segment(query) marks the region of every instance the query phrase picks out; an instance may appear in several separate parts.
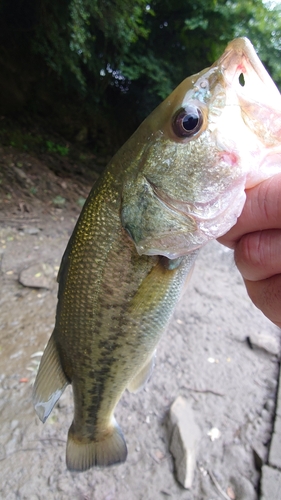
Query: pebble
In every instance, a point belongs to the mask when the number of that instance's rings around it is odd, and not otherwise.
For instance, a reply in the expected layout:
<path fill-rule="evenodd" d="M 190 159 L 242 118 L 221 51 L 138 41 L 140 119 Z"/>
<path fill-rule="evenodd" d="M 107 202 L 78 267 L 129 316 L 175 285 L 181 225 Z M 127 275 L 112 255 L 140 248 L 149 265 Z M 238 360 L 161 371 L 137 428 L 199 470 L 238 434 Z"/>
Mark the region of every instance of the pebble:
<path fill-rule="evenodd" d="M 261 500 L 280 500 L 281 482 L 281 472 L 266 465 L 264 465 L 262 469 L 261 492 Z"/>
<path fill-rule="evenodd" d="M 254 345 L 274 355 L 280 355 L 280 342 L 278 338 L 272 335 L 265 333 L 260 334 L 255 332 L 249 336 L 252 345 Z"/>
<path fill-rule="evenodd" d="M 270 412 L 274 412 L 273 411 L 275 408 L 275 401 L 272 399 L 268 399 L 265 404 L 265 409 Z"/>
<path fill-rule="evenodd" d="M 24 227 L 23 230 L 25 234 L 34 235 L 36 235 L 40 233 L 40 229 L 37 227 L 30 226 L 28 227 Z"/>
<path fill-rule="evenodd" d="M 180 396 L 175 400 L 170 409 L 168 426 L 171 434 L 170 450 L 175 460 L 175 467 L 178 481 L 187 489 L 190 489 L 192 486 L 196 464 L 197 455 L 201 432 L 195 421 L 195 416 L 191 405 L 187 400 Z"/>
<path fill-rule="evenodd" d="M 23 286 L 33 288 L 39 288 L 52 289 L 54 282 L 54 271 L 53 267 L 46 263 L 38 263 L 30 266 L 26 269 L 22 270 L 19 276 L 19 281 Z"/>
<path fill-rule="evenodd" d="M 11 421 L 11 429 L 13 430 L 18 426 L 19 422 L 19 421 L 14 419 L 14 420 Z"/>
<path fill-rule="evenodd" d="M 272 416 L 268 410 L 264 408 L 261 413 L 261 416 L 264 421 L 271 422 L 272 418 Z"/>

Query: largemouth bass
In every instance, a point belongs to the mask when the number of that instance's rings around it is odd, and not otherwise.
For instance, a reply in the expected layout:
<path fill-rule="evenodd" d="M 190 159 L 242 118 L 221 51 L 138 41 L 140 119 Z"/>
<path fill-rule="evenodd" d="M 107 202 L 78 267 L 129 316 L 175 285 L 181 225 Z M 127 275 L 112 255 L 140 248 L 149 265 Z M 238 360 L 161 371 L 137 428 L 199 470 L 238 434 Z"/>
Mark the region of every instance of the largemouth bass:
<path fill-rule="evenodd" d="M 63 257 L 58 277 L 59 287 L 55 328 L 44 352 L 34 387 L 33 400 L 38 417 L 44 422 L 67 385 L 72 384 L 75 410 L 73 422 L 69 430 L 66 452 L 67 468 L 83 472 L 93 466 L 105 466 L 125 461 L 128 452 L 123 435 L 114 418 L 114 409 L 126 388 L 134 392 L 144 385 L 151 373 L 155 349 L 184 287 L 199 250 L 208 240 L 218 238 L 233 226 L 242 210 L 245 199 L 245 188 L 251 187 L 281 170 L 281 98 L 279 92 L 247 39 L 235 39 L 227 47 L 223 55 L 209 68 L 183 81 L 174 91 L 144 122 L 113 158 L 89 195 Z"/>

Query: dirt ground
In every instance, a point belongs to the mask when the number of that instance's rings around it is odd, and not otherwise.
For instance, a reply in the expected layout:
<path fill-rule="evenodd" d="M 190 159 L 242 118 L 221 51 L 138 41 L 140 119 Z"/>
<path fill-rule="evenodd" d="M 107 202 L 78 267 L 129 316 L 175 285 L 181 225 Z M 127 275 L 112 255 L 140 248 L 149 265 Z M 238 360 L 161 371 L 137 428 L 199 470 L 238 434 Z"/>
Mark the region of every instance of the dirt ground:
<path fill-rule="evenodd" d="M 213 241 L 202 250 L 186 292 L 176 309 L 168 330 L 160 342 L 153 376 L 143 391 L 134 395 L 126 392 L 117 407 L 116 418 L 124 433 L 128 447 L 127 463 L 104 470 L 92 470 L 81 474 L 68 472 L 65 465 L 65 451 L 67 432 L 72 420 L 73 411 L 71 388 L 67 389 L 45 424 L 40 422 L 32 406 L 31 393 L 40 355 L 54 327 L 57 288 L 56 276 L 61 257 L 79 212 L 79 198 L 85 198 L 96 175 L 70 177 L 66 171 L 58 173 L 49 168 L 50 159 L 39 159 L 25 153 L 20 154 L 8 148 L 0 151 L 1 180 L 0 189 L 1 226 L 0 237 L 1 275 L 0 309 L 0 498 L 11 500 L 69 500 L 165 500 L 216 500 L 222 498 L 233 500 L 257 500 L 261 465 L 266 459 L 272 430 L 279 366 L 280 330 L 268 321 L 252 304 L 248 298 L 241 278 L 234 265 L 232 252 Z M 173 458 L 169 451 L 167 421 L 169 408 L 179 394 L 191 402 L 195 417 L 201 431 L 193 488 L 187 491 L 176 481 Z M 213 427 L 219 430 L 218 438 L 211 440 Z"/>

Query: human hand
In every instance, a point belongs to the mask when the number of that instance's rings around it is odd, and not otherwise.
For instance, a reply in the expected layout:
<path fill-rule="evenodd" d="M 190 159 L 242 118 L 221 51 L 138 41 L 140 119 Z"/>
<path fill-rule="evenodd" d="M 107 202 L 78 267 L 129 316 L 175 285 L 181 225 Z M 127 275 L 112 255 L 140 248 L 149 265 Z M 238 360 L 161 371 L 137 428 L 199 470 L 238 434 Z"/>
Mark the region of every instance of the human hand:
<path fill-rule="evenodd" d="M 234 249 L 235 262 L 244 280 L 249 295 L 254 304 L 277 326 L 281 327 L 281 174 L 277 175 L 246 191 L 247 197 L 242 213 L 234 227 L 227 233 L 217 240 L 224 245 Z"/>

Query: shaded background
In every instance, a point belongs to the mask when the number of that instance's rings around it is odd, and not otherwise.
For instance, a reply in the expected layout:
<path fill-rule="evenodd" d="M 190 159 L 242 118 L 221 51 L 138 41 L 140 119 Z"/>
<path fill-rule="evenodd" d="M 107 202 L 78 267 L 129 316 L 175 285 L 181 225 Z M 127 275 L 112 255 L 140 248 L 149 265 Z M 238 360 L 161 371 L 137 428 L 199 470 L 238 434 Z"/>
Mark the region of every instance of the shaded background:
<path fill-rule="evenodd" d="M 0 0 L 0 113 L 5 119 L 2 123 L 0 139 L 4 144 L 30 148 L 28 141 L 11 135 L 9 118 L 16 119 L 29 129 L 37 123 L 46 128 L 58 132 L 68 140 L 77 139 L 91 146 L 94 152 L 114 152 L 158 103 L 162 100 L 186 77 L 212 64 L 223 51 L 228 41 L 238 36 L 247 36 L 252 42 L 277 85 L 281 85 L 281 61 L 280 54 L 281 26 L 280 5 L 276 2 L 219 0 L 151 0 L 61 0 L 57 2 L 50 0 Z"/>

